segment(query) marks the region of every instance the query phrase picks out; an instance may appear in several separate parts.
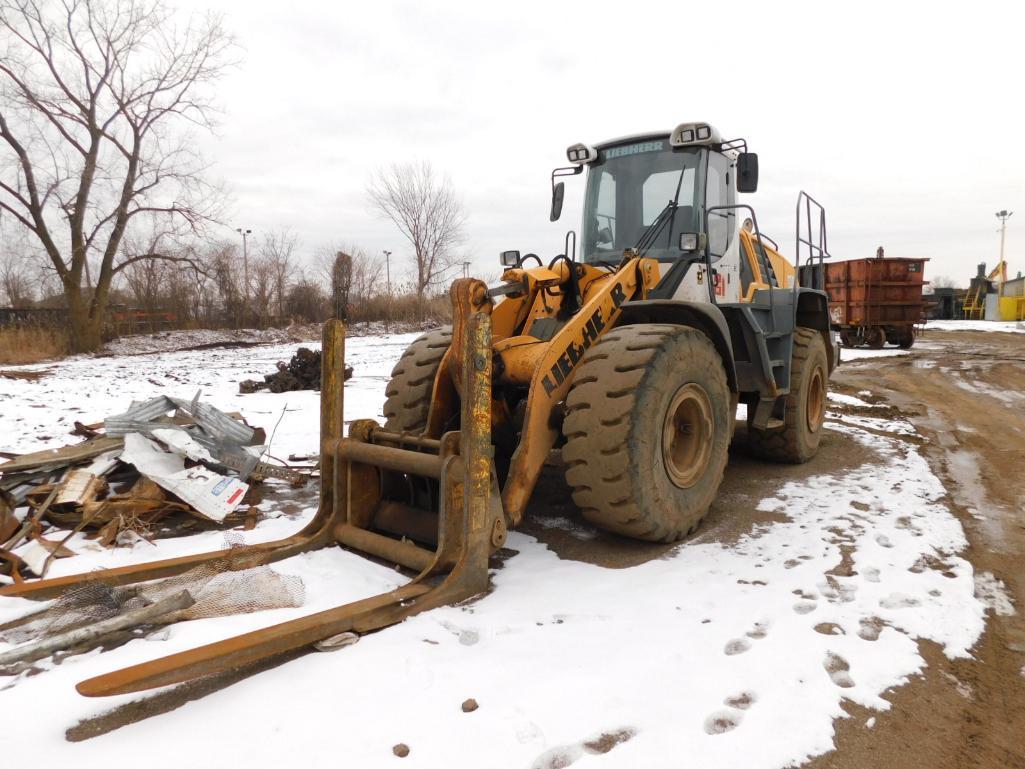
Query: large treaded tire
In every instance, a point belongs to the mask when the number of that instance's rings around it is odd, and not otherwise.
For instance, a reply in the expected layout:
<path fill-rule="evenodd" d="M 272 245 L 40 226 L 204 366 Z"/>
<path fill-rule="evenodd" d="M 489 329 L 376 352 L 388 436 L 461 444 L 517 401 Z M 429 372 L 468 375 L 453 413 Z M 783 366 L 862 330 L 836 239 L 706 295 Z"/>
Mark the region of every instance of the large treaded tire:
<path fill-rule="evenodd" d="M 749 445 L 754 453 L 761 458 L 776 462 L 798 464 L 806 462 L 816 454 L 821 439 L 829 372 L 825 344 L 819 331 L 805 327 L 798 327 L 795 332 L 791 374 L 791 388 L 785 402 L 783 427 L 765 430 L 756 430 L 751 423 L 755 408 L 749 408 L 748 434 Z M 820 387 L 817 397 L 813 392 Z"/>
<path fill-rule="evenodd" d="M 426 428 L 435 379 L 443 357 L 451 345 L 452 333 L 451 327 L 446 326 L 423 333 L 406 349 L 391 372 L 391 378 L 386 389 L 386 400 L 383 412 L 386 418 L 385 429 L 396 432 L 420 433 Z"/>
<path fill-rule="evenodd" d="M 666 542 L 679 540 L 695 530 L 715 497 L 723 477 L 735 412 L 722 361 L 711 341 L 697 329 L 667 324 L 625 325 L 609 332 L 583 356 L 567 398 L 563 430 L 566 440 L 562 452 L 572 496 L 585 518 L 601 528 L 637 539 Z M 672 479 L 664 450 L 667 425 L 676 425 L 676 405 L 682 393 L 696 385 L 706 396 L 707 416 L 695 430 L 708 439 L 694 442 L 707 450 L 707 460 L 690 463 L 696 472 L 686 488 Z M 671 434 L 687 436 L 687 430 Z"/>

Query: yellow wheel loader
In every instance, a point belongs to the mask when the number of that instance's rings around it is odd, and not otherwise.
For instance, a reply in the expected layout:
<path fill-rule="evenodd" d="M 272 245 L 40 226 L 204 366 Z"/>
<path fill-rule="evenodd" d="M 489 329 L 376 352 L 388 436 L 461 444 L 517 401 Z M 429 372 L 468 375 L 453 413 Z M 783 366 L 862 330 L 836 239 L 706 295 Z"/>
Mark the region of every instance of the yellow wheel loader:
<path fill-rule="evenodd" d="M 593 524 L 628 537 L 669 543 L 694 531 L 718 492 L 740 402 L 747 405 L 749 441 L 755 452 L 773 461 L 803 462 L 814 456 L 821 438 L 828 378 L 838 358 L 823 291 L 798 286 L 798 274 L 813 274 L 827 255 L 824 209 L 803 191 L 797 200 L 796 270 L 759 231 L 754 211 L 737 197 L 757 188 L 758 163 L 742 139 L 726 141 L 706 123 L 685 123 L 672 130 L 568 148 L 569 166 L 553 170 L 551 220 L 560 218 L 567 177 L 586 173 L 579 252 L 575 232 L 567 235 L 565 252 L 548 259 L 511 250 L 500 255 L 505 271 L 498 286 L 463 278 L 452 285 L 453 326 L 421 335 L 399 359 L 386 392 L 385 424 L 359 419 L 343 434 L 344 327 L 336 320 L 325 325 L 323 351 L 320 509 L 303 531 L 282 541 L 7 587 L 0 594 L 43 599 L 94 580 L 119 585 L 176 575 L 215 560 L 241 570 L 335 543 L 409 570 L 412 580 L 398 590 L 83 681 L 77 690 L 90 696 L 132 692 L 238 668 L 349 632 L 366 633 L 398 622 L 420 611 L 472 597 L 487 589 L 489 556 L 504 544 L 507 528 L 521 523 L 544 463 L 559 450 L 574 501 Z"/>

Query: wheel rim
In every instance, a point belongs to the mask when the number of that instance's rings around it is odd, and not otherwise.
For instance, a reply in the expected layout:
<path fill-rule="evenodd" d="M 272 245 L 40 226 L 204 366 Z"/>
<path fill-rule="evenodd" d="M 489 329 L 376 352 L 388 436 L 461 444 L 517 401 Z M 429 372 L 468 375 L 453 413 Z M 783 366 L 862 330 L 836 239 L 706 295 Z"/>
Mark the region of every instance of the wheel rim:
<path fill-rule="evenodd" d="M 663 459 L 668 476 L 675 485 L 681 488 L 691 488 L 702 476 L 709 463 L 714 433 L 713 411 L 708 395 L 702 387 L 694 382 L 680 388 L 674 396 L 667 411 L 663 429 L 662 444 Z"/>
<path fill-rule="evenodd" d="M 809 384 L 807 398 L 806 419 L 808 430 L 813 433 L 817 432 L 823 422 L 826 398 L 825 389 L 825 380 L 821 366 L 817 366 L 813 369 Z"/>

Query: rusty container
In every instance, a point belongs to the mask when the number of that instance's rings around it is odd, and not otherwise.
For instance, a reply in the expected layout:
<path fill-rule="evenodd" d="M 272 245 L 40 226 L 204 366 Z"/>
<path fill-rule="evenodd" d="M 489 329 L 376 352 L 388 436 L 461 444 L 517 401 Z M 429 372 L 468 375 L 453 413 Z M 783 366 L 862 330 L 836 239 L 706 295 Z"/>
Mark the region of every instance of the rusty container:
<path fill-rule="evenodd" d="M 913 344 L 915 325 L 922 320 L 925 307 L 923 296 L 925 258 L 874 258 L 825 263 L 825 287 L 829 300 L 829 312 L 832 325 L 840 333 L 845 344 L 852 346 L 864 344 L 877 348 L 888 342 L 907 348 Z"/>

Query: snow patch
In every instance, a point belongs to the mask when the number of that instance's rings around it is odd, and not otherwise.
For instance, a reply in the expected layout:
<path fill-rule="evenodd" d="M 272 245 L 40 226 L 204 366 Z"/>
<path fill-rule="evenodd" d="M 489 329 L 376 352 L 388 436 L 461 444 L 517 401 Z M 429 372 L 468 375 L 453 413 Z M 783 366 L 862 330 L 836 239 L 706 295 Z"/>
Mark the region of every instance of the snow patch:
<path fill-rule="evenodd" d="M 969 320 L 930 320 L 925 325 L 925 330 L 942 331 L 981 331 L 992 332 L 1025 333 L 1025 323 L 1017 321 L 1009 321 L 1005 322 L 999 321 Z"/>
<path fill-rule="evenodd" d="M 975 597 L 985 606 L 999 616 L 1013 616 L 1016 612 L 1011 598 L 1006 589 L 1005 583 L 990 572 L 976 572 L 975 577 Z"/>
<path fill-rule="evenodd" d="M 884 404 L 873 404 L 856 397 L 836 392 L 829 391 L 828 396 L 829 400 L 839 404 L 858 407 L 877 408 L 883 408 Z M 872 395 L 867 390 L 860 394 Z"/>
<path fill-rule="evenodd" d="M 896 347 L 892 348 L 887 347 L 882 349 L 860 348 L 854 348 L 842 347 L 840 355 L 841 362 L 888 357 L 902 356 L 911 354 L 911 350 L 904 350 Z"/>

